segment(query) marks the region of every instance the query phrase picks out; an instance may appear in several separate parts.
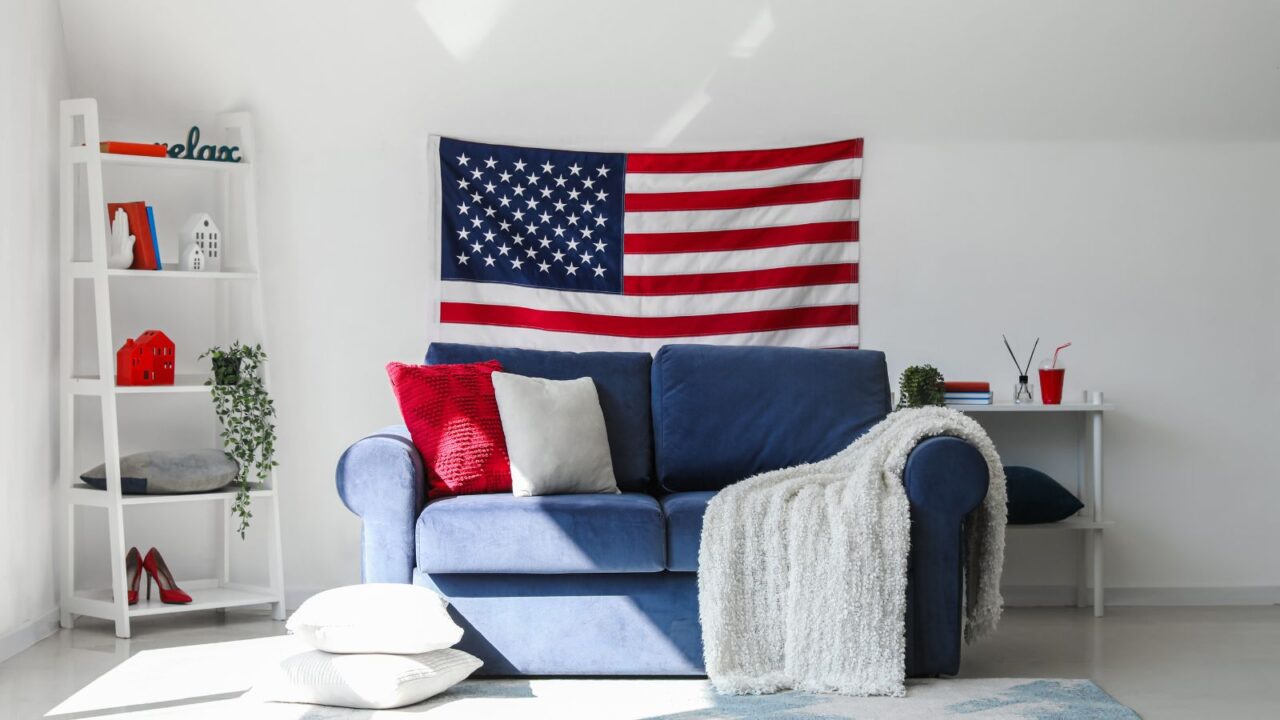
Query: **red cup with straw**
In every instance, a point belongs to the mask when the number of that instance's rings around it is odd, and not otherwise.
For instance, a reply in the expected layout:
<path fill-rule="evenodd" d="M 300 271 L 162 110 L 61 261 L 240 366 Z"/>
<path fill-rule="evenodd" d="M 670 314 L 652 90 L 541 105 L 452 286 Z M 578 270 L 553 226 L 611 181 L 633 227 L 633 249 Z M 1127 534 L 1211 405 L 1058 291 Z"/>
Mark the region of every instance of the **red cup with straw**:
<path fill-rule="evenodd" d="M 1046 405 L 1061 405 L 1065 375 L 1065 367 L 1058 364 L 1058 356 L 1060 351 L 1070 346 L 1070 341 L 1056 348 L 1051 361 L 1042 362 L 1039 371 L 1039 375 L 1042 399 L 1042 403 Z"/>

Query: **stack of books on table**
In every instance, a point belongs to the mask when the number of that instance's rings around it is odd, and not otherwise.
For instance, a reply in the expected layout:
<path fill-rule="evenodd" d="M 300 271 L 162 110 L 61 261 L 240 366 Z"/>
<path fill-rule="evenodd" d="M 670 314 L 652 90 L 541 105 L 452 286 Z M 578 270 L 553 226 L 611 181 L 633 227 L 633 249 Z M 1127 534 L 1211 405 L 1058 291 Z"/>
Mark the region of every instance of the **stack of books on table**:
<path fill-rule="evenodd" d="M 945 404 L 949 406 L 955 405 L 959 406 L 968 405 L 992 405 L 992 395 L 989 382 L 963 381 L 944 381 L 944 388 L 945 393 L 944 400 Z"/>

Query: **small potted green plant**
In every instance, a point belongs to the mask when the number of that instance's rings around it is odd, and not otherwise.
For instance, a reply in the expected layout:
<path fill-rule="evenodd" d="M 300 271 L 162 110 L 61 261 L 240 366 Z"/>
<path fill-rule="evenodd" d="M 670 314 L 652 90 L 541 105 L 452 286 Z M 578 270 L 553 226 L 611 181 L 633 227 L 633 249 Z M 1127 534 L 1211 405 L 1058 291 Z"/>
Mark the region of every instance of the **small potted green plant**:
<path fill-rule="evenodd" d="M 275 410 L 273 401 L 265 387 L 262 376 L 262 366 L 267 357 L 260 345 L 246 345 L 237 341 L 227 348 L 216 346 L 205 351 L 199 358 L 210 357 L 212 364 L 212 375 L 204 384 L 210 386 L 214 407 L 220 426 L 220 434 L 226 454 L 238 463 L 237 484 L 239 489 L 231 511 L 241 519 L 238 531 L 243 539 L 251 518 L 249 493 L 251 474 L 259 484 L 268 482 L 271 470 L 279 464 L 274 459 L 276 438 L 274 423 Z"/>
<path fill-rule="evenodd" d="M 906 368 L 900 377 L 899 386 L 900 395 L 897 409 L 912 407 L 942 406 L 945 398 L 944 379 L 940 371 L 930 365 L 917 365 Z"/>

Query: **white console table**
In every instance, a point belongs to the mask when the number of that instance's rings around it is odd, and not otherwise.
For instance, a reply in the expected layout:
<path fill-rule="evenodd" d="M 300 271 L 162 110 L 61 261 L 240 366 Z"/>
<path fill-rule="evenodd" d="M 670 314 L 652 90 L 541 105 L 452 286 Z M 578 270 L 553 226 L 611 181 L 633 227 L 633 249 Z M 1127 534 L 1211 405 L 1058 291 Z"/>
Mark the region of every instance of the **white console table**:
<path fill-rule="evenodd" d="M 1066 403 L 1058 405 L 1001 403 L 988 405 L 963 405 L 951 407 L 966 413 L 980 414 L 991 413 L 1012 413 L 1026 415 L 1028 419 L 1047 414 L 1075 413 L 1083 416 L 1083 428 L 1077 439 L 1079 456 L 1076 495 L 1086 506 L 1076 515 L 1060 522 L 1034 525 L 1008 525 L 1009 530 L 1043 531 L 1048 530 L 1081 531 L 1081 550 L 1076 589 L 1077 607 L 1085 607 L 1090 556 L 1092 560 L 1093 609 L 1096 618 L 1104 615 L 1103 549 L 1103 531 L 1114 526 L 1113 522 L 1103 519 L 1103 413 L 1116 409 L 1114 405 L 1105 403 L 1101 392 L 1086 393 L 1086 402 Z"/>

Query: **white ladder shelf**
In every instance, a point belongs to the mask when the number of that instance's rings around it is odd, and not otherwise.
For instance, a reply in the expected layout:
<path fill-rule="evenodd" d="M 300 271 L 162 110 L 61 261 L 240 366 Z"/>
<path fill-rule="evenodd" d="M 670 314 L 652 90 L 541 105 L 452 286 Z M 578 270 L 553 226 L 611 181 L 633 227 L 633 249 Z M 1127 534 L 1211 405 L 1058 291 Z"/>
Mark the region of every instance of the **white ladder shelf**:
<path fill-rule="evenodd" d="M 214 135 L 223 143 L 239 145 L 243 162 L 237 163 L 101 154 L 97 100 L 87 98 L 62 101 L 60 113 L 60 362 L 61 382 L 59 486 L 64 506 L 61 555 L 60 619 L 62 627 L 71 628 L 76 614 L 113 620 L 117 637 L 129 638 L 132 617 L 269 604 L 276 619 L 284 619 L 284 591 L 278 501 L 274 471 L 266 483 L 253 485 L 250 495 L 255 508 L 265 502 L 267 511 L 254 514 L 269 525 L 266 550 L 268 587 L 231 582 L 230 513 L 236 490 L 180 495 L 126 495 L 122 494 L 120 432 L 117 399 L 122 396 L 139 396 L 134 402 L 147 402 L 142 396 L 178 393 L 209 394 L 204 375 L 178 375 L 171 386 L 116 386 L 115 381 L 115 352 L 109 289 L 112 284 L 157 280 L 215 282 L 220 300 L 232 289 L 248 290 L 252 330 L 260 340 L 266 336 L 262 289 L 258 273 L 254 134 L 249 113 L 226 113 L 218 116 Z M 152 271 L 107 268 L 107 227 L 103 165 L 129 165 L 143 168 L 201 170 L 223 176 L 220 191 L 224 212 L 237 202 L 243 225 L 244 257 L 251 267 L 220 272 Z M 128 606 L 126 568 L 126 506 L 189 502 L 218 502 L 223 510 L 216 578 L 179 579 L 179 584 L 193 596 L 192 604 L 170 605 L 141 597 L 135 606 Z M 112 586 L 101 590 L 76 590 L 75 508 L 83 506 L 106 509 Z M 76 397 L 93 395 L 100 403 L 106 474 L 105 492 L 79 483 L 76 462 Z M 75 376 L 75 283 L 90 282 L 95 319 L 97 376 Z M 77 174 L 83 170 L 88 238 L 88 259 L 77 259 Z M 226 327 L 222 301 L 216 304 L 217 327 Z M 208 413 L 211 405 L 200 405 Z"/>

